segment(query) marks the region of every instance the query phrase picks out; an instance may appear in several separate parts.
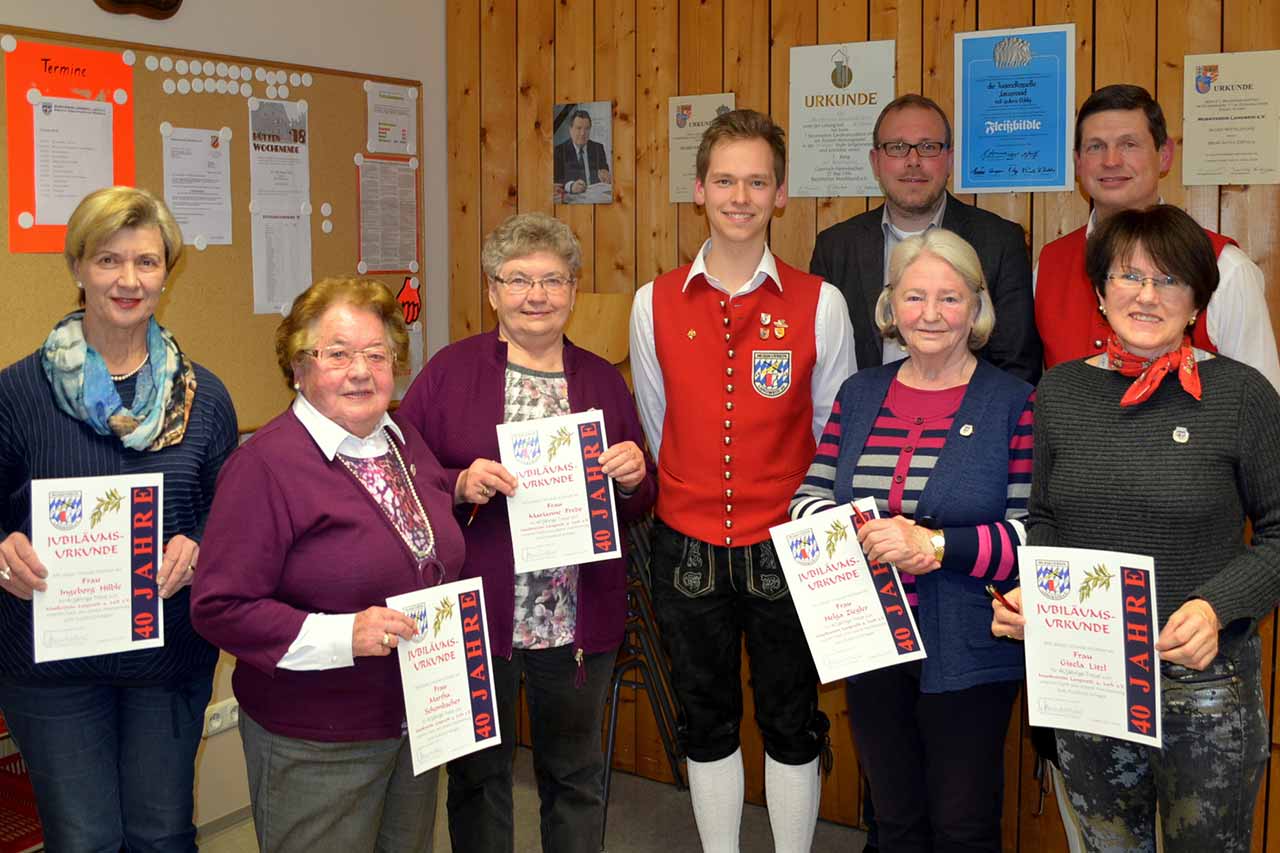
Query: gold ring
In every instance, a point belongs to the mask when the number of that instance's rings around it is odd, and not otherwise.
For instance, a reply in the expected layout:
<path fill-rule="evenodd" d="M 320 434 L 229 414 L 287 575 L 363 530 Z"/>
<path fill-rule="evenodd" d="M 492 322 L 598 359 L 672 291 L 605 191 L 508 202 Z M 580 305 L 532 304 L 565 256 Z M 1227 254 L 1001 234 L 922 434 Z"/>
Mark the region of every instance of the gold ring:
<path fill-rule="evenodd" d="M 7 581 L 12 578 L 12 572 L 9 566 L 5 565 L 0 570 L 0 580 Z"/>
<path fill-rule="evenodd" d="M 390 647 L 390 633 L 384 632 L 381 643 L 385 647 Z"/>

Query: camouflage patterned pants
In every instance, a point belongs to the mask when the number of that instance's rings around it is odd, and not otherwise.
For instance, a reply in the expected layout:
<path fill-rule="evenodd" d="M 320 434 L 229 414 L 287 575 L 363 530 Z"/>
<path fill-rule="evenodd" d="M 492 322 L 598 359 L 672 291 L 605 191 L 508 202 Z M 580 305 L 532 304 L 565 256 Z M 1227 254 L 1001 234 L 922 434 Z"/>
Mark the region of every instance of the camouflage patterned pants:
<path fill-rule="evenodd" d="M 1243 853 L 1249 850 L 1255 800 L 1269 751 L 1260 674 L 1260 641 L 1256 635 L 1237 648 L 1234 661 L 1221 654 L 1202 673 L 1172 664 L 1162 664 L 1162 719 L 1164 748 L 1160 750 L 1114 739 L 1065 730 L 1057 730 L 1059 758 L 1072 805 L 1079 816 L 1087 850 L 1154 852 L 1156 804 L 1161 815 L 1164 853 Z"/>

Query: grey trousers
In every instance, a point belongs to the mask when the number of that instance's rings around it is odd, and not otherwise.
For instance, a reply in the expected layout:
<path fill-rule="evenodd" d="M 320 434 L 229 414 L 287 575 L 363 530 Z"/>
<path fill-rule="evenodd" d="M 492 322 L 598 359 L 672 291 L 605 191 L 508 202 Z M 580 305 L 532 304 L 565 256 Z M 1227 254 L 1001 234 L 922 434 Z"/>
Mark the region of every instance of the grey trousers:
<path fill-rule="evenodd" d="M 253 814 L 259 849 L 265 853 L 314 853 L 325 849 L 349 853 L 416 853 L 431 850 L 439 767 L 414 777 L 408 738 L 350 742 L 320 742 L 275 735 L 257 724 L 242 711 L 240 721 Z"/>

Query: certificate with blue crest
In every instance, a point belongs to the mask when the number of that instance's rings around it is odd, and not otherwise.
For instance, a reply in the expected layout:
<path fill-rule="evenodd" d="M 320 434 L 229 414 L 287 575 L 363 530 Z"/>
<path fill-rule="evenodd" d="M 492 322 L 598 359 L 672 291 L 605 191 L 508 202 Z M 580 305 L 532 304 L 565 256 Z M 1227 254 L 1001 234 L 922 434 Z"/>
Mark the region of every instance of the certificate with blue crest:
<path fill-rule="evenodd" d="M 501 464 L 520 481 L 514 496 L 505 499 L 512 541 L 515 571 L 520 573 L 620 558 L 621 552 L 616 504 L 612 480 L 604 474 L 598 457 L 608 448 L 604 415 L 599 409 L 580 413 L 497 425 Z"/>
<path fill-rule="evenodd" d="M 873 499 L 867 498 L 797 519 L 771 528 L 770 533 L 821 682 L 828 683 L 853 675 L 927 657 L 914 618 L 905 596 L 897 570 L 892 564 L 867 561 L 858 542 L 857 531 L 863 523 L 879 516 Z"/>
<path fill-rule="evenodd" d="M 164 646 L 164 612 L 157 579 L 163 553 L 163 474 L 32 480 L 31 487 L 32 512 L 31 543 L 48 572 L 46 591 L 33 593 L 33 650 L 36 663 L 154 648 Z"/>
<path fill-rule="evenodd" d="M 465 579 L 388 598 L 387 606 L 414 619 L 418 631 L 411 640 L 398 642 L 397 650 L 406 714 L 406 724 L 415 775 L 457 758 L 501 743 L 488 636 L 488 626 L 481 577 Z"/>
<path fill-rule="evenodd" d="M 1160 663 L 1155 647 L 1158 631 L 1154 562 L 1150 556 L 1090 549 L 1020 546 L 1018 554 L 1025 632 L 1027 695 L 1030 725 L 1068 729 L 1161 747 Z"/>
<path fill-rule="evenodd" d="M 979 193 L 1033 191 L 1070 191 L 1074 188 L 1073 134 L 1074 112 L 1075 38 L 1074 23 L 1016 29 L 960 33 L 955 36 L 954 176 L 956 193 Z"/>

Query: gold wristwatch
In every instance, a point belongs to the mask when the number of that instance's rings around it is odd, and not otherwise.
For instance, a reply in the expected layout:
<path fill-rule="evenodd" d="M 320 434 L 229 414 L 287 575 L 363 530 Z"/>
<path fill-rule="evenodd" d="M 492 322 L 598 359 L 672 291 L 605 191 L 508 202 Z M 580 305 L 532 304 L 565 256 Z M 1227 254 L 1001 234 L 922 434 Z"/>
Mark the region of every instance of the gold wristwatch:
<path fill-rule="evenodd" d="M 931 533 L 930 538 L 930 543 L 934 550 L 934 559 L 941 565 L 944 556 L 945 546 L 945 536 L 941 530 L 936 530 Z"/>

